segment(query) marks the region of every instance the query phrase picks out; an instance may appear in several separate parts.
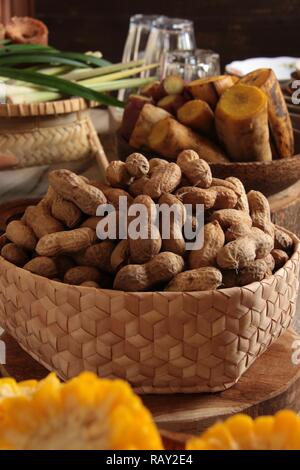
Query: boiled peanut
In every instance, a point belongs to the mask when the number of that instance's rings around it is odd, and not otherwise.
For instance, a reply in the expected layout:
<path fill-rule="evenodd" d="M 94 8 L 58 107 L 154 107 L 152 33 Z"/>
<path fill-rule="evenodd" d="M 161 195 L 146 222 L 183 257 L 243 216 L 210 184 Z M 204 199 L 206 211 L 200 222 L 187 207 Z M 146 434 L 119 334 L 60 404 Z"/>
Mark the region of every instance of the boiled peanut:
<path fill-rule="evenodd" d="M 182 174 L 180 168 L 177 164 L 173 163 L 169 163 L 164 166 L 157 166 L 153 168 L 149 181 L 146 182 L 143 192 L 144 194 L 149 196 L 153 199 L 159 199 L 162 195 L 167 193 L 171 193 L 177 188 L 180 183 Z"/>
<path fill-rule="evenodd" d="M 129 265 L 124 267 L 117 273 L 114 284 L 114 289 L 130 292 L 138 292 L 150 290 L 159 285 L 168 282 L 183 270 L 184 264 L 183 258 L 173 253 L 165 252 L 166 253 L 161 253 L 148 263 L 144 265 Z"/>
<path fill-rule="evenodd" d="M 284 251 L 279 249 L 274 249 L 271 253 L 273 258 L 275 262 L 275 270 L 277 271 L 283 267 L 284 267 L 287 262 L 288 262 L 289 258 L 288 254 Z"/>
<path fill-rule="evenodd" d="M 217 260 L 218 266 L 224 269 L 241 269 L 247 267 L 248 264 L 256 259 L 261 259 L 270 254 L 274 247 L 274 239 L 257 228 L 253 228 L 250 234 L 244 237 L 239 238 L 236 240 L 225 245 L 219 252 L 217 256 Z"/>
<path fill-rule="evenodd" d="M 276 227 L 275 230 L 275 249 L 279 249 L 284 251 L 288 253 L 289 255 L 292 250 L 294 245 L 294 242 L 292 238 L 284 231 L 278 227 Z"/>
<path fill-rule="evenodd" d="M 47 235 L 40 239 L 36 247 L 37 253 L 41 256 L 47 256 L 51 257 L 56 256 L 61 254 L 76 253 L 87 248 L 93 244 L 96 240 L 96 233 L 92 230 L 88 228 L 81 228 L 66 232 L 60 232 L 53 234 Z"/>
<path fill-rule="evenodd" d="M 128 240 L 122 240 L 115 248 L 111 256 L 111 260 L 110 261 L 113 273 L 118 271 L 122 268 L 129 263 L 130 253 Z"/>
<path fill-rule="evenodd" d="M 21 247 L 13 243 L 9 243 L 9 244 L 4 245 L 1 251 L 1 256 L 11 263 L 19 267 L 23 267 L 28 261 L 29 257 L 25 250 Z"/>
<path fill-rule="evenodd" d="M 24 269 L 34 274 L 51 279 L 51 278 L 55 278 L 58 274 L 58 272 L 57 267 L 55 262 L 56 261 L 51 258 L 45 257 L 36 257 L 27 263 L 24 267 Z"/>
<path fill-rule="evenodd" d="M 68 201 L 72 202 L 84 213 L 88 215 L 95 216 L 98 208 L 101 204 L 105 204 L 107 202 L 106 198 L 101 190 L 86 183 L 81 177 L 76 175 L 68 170 L 54 170 L 49 175 L 49 180 L 51 185 L 58 194 Z"/>
<path fill-rule="evenodd" d="M 37 206 L 29 206 L 26 210 L 24 215 L 25 219 L 25 223 L 31 228 L 38 239 L 42 238 L 43 236 L 58 232 L 65 230 L 63 224 L 58 220 L 52 216 L 49 209 L 44 205 L 39 205 Z"/>
<path fill-rule="evenodd" d="M 225 243 L 225 236 L 220 224 L 216 221 L 207 224 L 204 228 L 204 246 L 199 250 L 191 251 L 189 258 L 189 265 L 191 269 L 196 269 L 204 267 L 218 266 L 216 260 L 219 252 Z"/>
<path fill-rule="evenodd" d="M 127 172 L 133 177 L 135 178 L 139 178 L 143 176 L 148 174 L 150 170 L 150 167 L 149 162 L 146 157 L 139 153 L 132 153 L 126 160 L 126 164 L 125 162 Z"/>
<path fill-rule="evenodd" d="M 166 237 L 162 236 L 162 245 L 163 251 L 171 252 L 181 256 L 185 255 L 186 248 L 186 244 L 183 236 L 182 229 L 186 221 L 186 210 L 183 204 L 179 200 L 177 197 L 170 194 L 166 194 L 160 197 L 159 203 L 160 207 L 164 205 L 168 206 L 173 211 L 170 212 L 169 227 L 167 227 L 169 232 Z M 162 227 L 161 231 L 163 231 L 165 227 L 166 221 L 162 220 L 161 223 Z"/>
<path fill-rule="evenodd" d="M 186 271 L 177 275 L 171 282 L 165 290 L 171 292 L 189 292 L 200 291 L 215 290 L 222 285 L 222 273 L 218 269 L 211 267 L 205 267 L 203 268 L 195 269 L 190 271 Z"/>
<path fill-rule="evenodd" d="M 230 177 L 225 180 L 230 183 L 236 188 L 235 190 L 238 195 L 239 195 L 239 199 L 235 209 L 243 211 L 249 214 L 249 205 L 247 196 L 245 188 L 242 182 L 237 178 L 233 177 Z"/>
<path fill-rule="evenodd" d="M 137 197 L 142 194 L 145 186 L 150 180 L 148 176 L 144 176 L 142 177 L 137 179 L 132 183 L 129 186 L 129 192 L 133 197 Z"/>
<path fill-rule="evenodd" d="M 212 175 L 210 167 L 205 160 L 201 160 L 199 156 L 195 151 L 191 150 L 185 150 L 179 154 L 177 160 L 177 164 L 181 169 L 183 175 L 187 178 L 191 185 L 206 189 L 212 185 Z"/>
<path fill-rule="evenodd" d="M 247 194 L 249 204 L 250 212 L 251 217 L 253 222 L 253 226 L 258 228 L 262 230 L 267 234 L 274 237 L 275 229 L 274 225 L 271 220 L 271 215 L 270 206 L 268 201 L 266 197 L 261 193 L 257 191 L 251 191 Z"/>
<path fill-rule="evenodd" d="M 8 224 L 6 231 L 6 235 L 9 240 L 15 244 L 23 248 L 28 251 L 34 251 L 37 243 L 37 240 L 34 233 L 31 228 L 27 226 L 21 221 L 13 221 Z"/>
<path fill-rule="evenodd" d="M 68 271 L 67 272 L 64 277 L 64 282 L 68 284 L 75 285 L 82 285 L 82 283 L 90 281 L 95 282 L 99 284 L 101 277 L 99 270 L 93 267 L 83 266 L 79 266 L 74 268 L 73 268 Z"/>
<path fill-rule="evenodd" d="M 110 241 L 103 241 L 103 242 L 93 245 L 89 247 L 81 254 L 75 256 L 76 261 L 81 265 L 86 266 L 90 266 L 95 267 L 103 271 L 108 273 L 112 272 L 111 260 L 111 256 L 115 248 L 115 244 Z"/>
<path fill-rule="evenodd" d="M 84 282 L 80 285 L 83 287 L 89 287 L 96 288 L 100 288 L 99 284 L 93 281 L 87 281 L 85 282 Z"/>
<path fill-rule="evenodd" d="M 121 188 L 125 189 L 130 183 L 132 180 L 132 176 L 128 173 L 125 162 L 120 161 L 112 161 L 107 168 L 106 173 L 106 178 L 110 185 L 114 188 Z"/>
<path fill-rule="evenodd" d="M 78 226 L 80 223 L 83 215 L 80 209 L 72 202 L 66 200 L 62 197 L 60 195 L 56 194 L 53 198 L 51 209 L 52 216 L 60 221 L 69 228 L 72 229 Z M 58 231 L 60 230 L 55 230 Z"/>
<path fill-rule="evenodd" d="M 141 205 L 146 208 L 147 212 L 147 219 L 145 222 L 147 230 L 147 238 L 140 237 L 135 239 L 129 238 L 129 242 L 130 258 L 132 263 L 137 264 L 145 264 L 157 255 L 161 250 L 162 242 L 159 230 L 154 223 L 157 215 L 156 207 L 152 199 L 148 196 L 139 196 L 134 200 L 133 205 L 137 204 Z"/>
<path fill-rule="evenodd" d="M 209 210 L 212 209 L 216 210 L 221 209 L 230 209 L 235 207 L 238 201 L 238 197 L 235 192 L 225 187 L 218 186 L 220 187 L 212 187 L 208 189 L 203 189 L 195 187 L 182 187 L 177 191 L 176 196 L 185 204 L 190 204 L 194 207 L 199 204 L 200 205 L 204 205 L 205 210 Z"/>

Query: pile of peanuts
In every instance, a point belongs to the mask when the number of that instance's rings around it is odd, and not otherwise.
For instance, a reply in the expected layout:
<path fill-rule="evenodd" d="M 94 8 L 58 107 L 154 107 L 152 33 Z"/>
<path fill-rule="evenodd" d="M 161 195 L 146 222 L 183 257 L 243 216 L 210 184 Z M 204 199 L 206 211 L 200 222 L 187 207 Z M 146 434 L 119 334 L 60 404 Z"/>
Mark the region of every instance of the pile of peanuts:
<path fill-rule="evenodd" d="M 92 182 L 67 170 L 57 170 L 50 173 L 48 193 L 38 205 L 28 207 L 21 220 L 15 220 L 9 223 L 5 235 L 0 238 L 1 255 L 8 261 L 37 275 L 68 284 L 133 292 L 162 290 L 174 292 L 202 291 L 246 285 L 266 278 L 285 265 L 293 251 L 294 242 L 290 236 L 272 224 L 269 203 L 262 193 L 252 191 L 247 194 L 241 181 L 232 177 L 225 180 L 213 178 L 209 165 L 193 151 L 187 149 L 179 155 L 176 164 L 155 157 L 149 161 L 141 154 L 136 153 L 129 156 L 125 162 L 115 161 L 108 166 L 106 175 L 107 183 Z M 171 236 L 165 240 L 160 235 L 160 229 L 154 238 L 142 239 L 110 240 L 102 241 L 97 238 L 96 231 L 98 223 L 105 217 L 96 217 L 96 211 L 99 206 L 110 202 L 118 212 L 120 196 L 126 196 L 129 207 L 133 203 L 145 204 L 150 218 L 155 214 L 156 204 L 177 205 L 184 215 L 186 203 L 195 208 L 199 204 L 203 204 L 205 211 L 204 244 L 200 250 L 187 251 L 183 228 L 175 224 L 171 229 Z"/>

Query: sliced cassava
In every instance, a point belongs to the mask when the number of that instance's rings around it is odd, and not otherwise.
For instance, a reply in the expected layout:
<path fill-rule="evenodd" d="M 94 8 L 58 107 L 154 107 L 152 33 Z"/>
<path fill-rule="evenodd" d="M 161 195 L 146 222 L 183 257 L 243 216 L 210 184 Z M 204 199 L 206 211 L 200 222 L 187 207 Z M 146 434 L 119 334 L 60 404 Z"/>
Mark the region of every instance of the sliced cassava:
<path fill-rule="evenodd" d="M 215 108 L 221 95 L 229 88 L 231 88 L 237 82 L 238 78 L 230 75 L 221 75 L 223 76 L 218 76 L 200 79 L 190 82 L 187 86 L 187 90 L 191 93 L 194 98 L 203 100 L 208 103 L 213 110 Z"/>
<path fill-rule="evenodd" d="M 142 109 L 137 120 L 129 141 L 130 146 L 135 148 L 140 149 L 147 146 L 148 142 L 148 138 L 154 125 L 158 122 L 170 116 L 168 112 L 163 109 L 157 107 L 147 103 Z"/>
<path fill-rule="evenodd" d="M 158 102 L 157 105 L 159 107 L 174 115 L 176 115 L 177 110 L 183 106 L 185 102 L 184 96 L 180 95 L 167 95 Z"/>
<path fill-rule="evenodd" d="M 265 92 L 268 98 L 268 104 L 269 122 L 277 153 L 280 158 L 286 158 L 294 155 L 294 138 L 293 129 L 290 116 L 288 110 L 280 85 L 272 69 L 258 69 L 258 70 L 251 72 L 241 79 L 241 83 L 252 85 L 258 87 Z"/>
<path fill-rule="evenodd" d="M 147 104 L 151 103 L 151 99 L 144 96 L 137 95 L 133 95 L 129 97 L 129 98 L 125 108 L 122 122 L 120 130 L 120 134 L 128 141 L 129 141 L 143 107 Z"/>
<path fill-rule="evenodd" d="M 167 158 L 175 160 L 182 151 L 187 149 L 194 150 L 198 153 L 199 157 L 209 162 L 218 163 L 228 162 L 228 160 L 221 149 L 207 139 L 195 133 L 190 129 L 172 118 L 167 118 L 154 125 L 148 139 L 148 144 L 151 149 L 156 151 L 161 155 Z"/>
<path fill-rule="evenodd" d="M 195 130 L 209 134 L 212 130 L 214 123 L 214 114 L 209 105 L 204 101 L 197 99 L 186 102 L 177 112 L 177 117 L 180 122 L 185 125 Z"/>
<path fill-rule="evenodd" d="M 272 159 L 268 121 L 268 100 L 266 94 L 259 88 L 252 86 L 238 84 L 225 92 L 222 96 L 216 108 L 215 117 L 217 133 L 220 140 L 224 145 L 228 154 L 232 160 L 240 162 L 253 161 L 271 161 Z"/>

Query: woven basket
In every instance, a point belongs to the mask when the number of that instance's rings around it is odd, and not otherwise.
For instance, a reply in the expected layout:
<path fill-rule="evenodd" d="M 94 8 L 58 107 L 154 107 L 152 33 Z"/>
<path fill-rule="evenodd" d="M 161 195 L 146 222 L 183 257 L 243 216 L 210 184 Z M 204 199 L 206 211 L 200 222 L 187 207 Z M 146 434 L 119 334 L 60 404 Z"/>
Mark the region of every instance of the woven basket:
<path fill-rule="evenodd" d="M 107 165 L 107 160 L 96 132 L 89 115 L 89 108 L 95 104 L 79 98 L 69 99 L 45 103 L 14 105 L 6 104 L 0 105 L 0 153 L 11 153 L 16 156 L 19 162 L 17 168 L 29 167 L 43 165 L 50 165 L 63 162 L 73 162 L 84 159 L 97 158 L 100 167 L 104 169 Z"/>
<path fill-rule="evenodd" d="M 70 286 L 45 279 L 25 271 L 0 258 L 0 325 L 17 340 L 23 349 L 39 362 L 65 379 L 75 376 L 83 370 L 93 371 L 104 377 L 114 378 L 119 377 L 128 380 L 138 393 L 186 393 L 223 391 L 236 383 L 254 361 L 290 326 L 295 312 L 299 280 L 300 242 L 292 235 L 296 242 L 295 252 L 284 268 L 268 279 L 245 287 L 194 293 L 126 293 L 108 290 Z"/>

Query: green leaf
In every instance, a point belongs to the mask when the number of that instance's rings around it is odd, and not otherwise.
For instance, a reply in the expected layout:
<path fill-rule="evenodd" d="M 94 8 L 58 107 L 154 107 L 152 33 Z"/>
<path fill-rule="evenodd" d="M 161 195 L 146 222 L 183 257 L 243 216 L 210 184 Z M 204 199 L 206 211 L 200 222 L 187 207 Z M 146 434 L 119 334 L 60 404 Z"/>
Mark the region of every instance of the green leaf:
<path fill-rule="evenodd" d="M 0 75 L 12 79 L 35 84 L 56 90 L 63 94 L 70 96 L 77 96 L 89 100 L 93 100 L 108 106 L 125 107 L 124 103 L 115 98 L 82 86 L 78 84 L 53 76 L 48 76 L 43 74 L 10 68 L 4 67 L 0 67 Z"/>
<path fill-rule="evenodd" d="M 79 68 L 84 68 L 86 67 L 84 63 L 64 57 L 59 54 L 45 53 L 47 54 L 28 54 L 4 55 L 0 56 L 0 66 L 20 65 L 25 64 L 40 64 L 44 63 L 48 64 L 55 65 L 61 64 L 68 65 Z"/>
<path fill-rule="evenodd" d="M 7 45 L 4 47 L 0 48 L 0 55 L 24 54 L 29 54 L 37 52 L 46 53 L 51 53 L 55 52 L 57 53 L 59 52 L 55 49 L 51 47 L 47 46 L 30 44 L 10 44 L 12 45 Z"/>
<path fill-rule="evenodd" d="M 63 52 L 63 51 L 59 54 L 63 57 L 70 59 L 76 60 L 84 63 L 89 66 L 91 65 L 95 66 L 100 67 L 111 65 L 111 62 L 101 58 L 98 58 L 92 55 L 85 54 L 74 52 Z"/>

